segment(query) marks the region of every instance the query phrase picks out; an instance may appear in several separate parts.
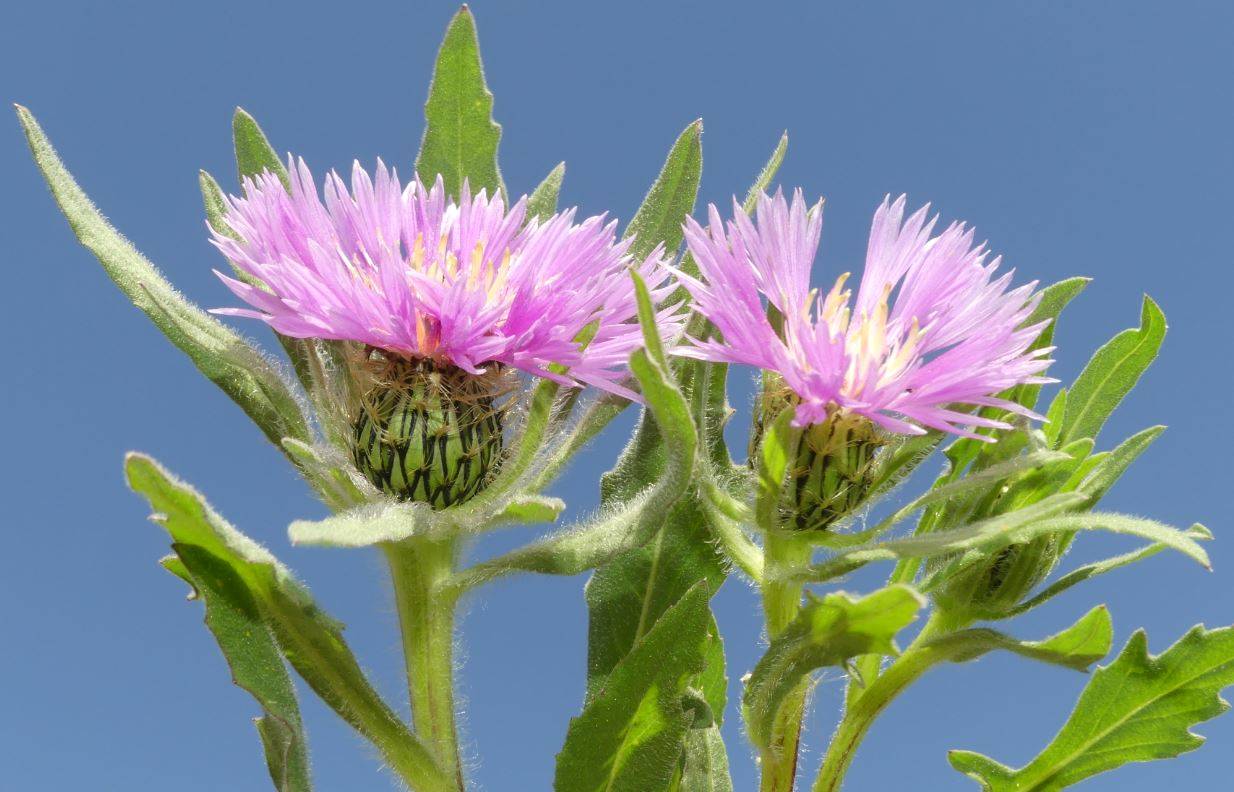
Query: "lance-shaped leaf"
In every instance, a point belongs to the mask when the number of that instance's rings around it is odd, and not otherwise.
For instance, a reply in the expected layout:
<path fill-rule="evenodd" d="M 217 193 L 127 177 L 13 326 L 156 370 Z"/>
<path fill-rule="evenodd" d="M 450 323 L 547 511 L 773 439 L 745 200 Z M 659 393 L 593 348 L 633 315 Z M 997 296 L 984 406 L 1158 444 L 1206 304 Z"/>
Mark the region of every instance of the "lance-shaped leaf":
<path fill-rule="evenodd" d="M 1097 351 L 1069 390 L 1057 437 L 1060 446 L 1079 438 L 1096 437 L 1108 417 L 1136 383 L 1157 355 L 1167 329 L 1165 316 L 1151 298 L 1144 296 L 1140 328 L 1124 330 Z"/>
<path fill-rule="evenodd" d="M 590 698 L 581 715 L 571 721 L 563 749 L 558 755 L 554 787 L 557 792 L 654 792 L 667 789 L 674 776 L 681 753 L 681 743 L 695 715 L 682 705 L 689 679 L 703 671 L 709 613 L 707 605 L 710 593 L 705 582 L 699 582 L 666 611 L 613 669 L 596 695 Z"/>
<path fill-rule="evenodd" d="M 111 279 L 196 366 L 242 408 L 274 444 L 279 445 L 285 436 L 308 441 L 309 429 L 293 392 L 275 369 L 258 351 L 235 333 L 180 295 L 147 259 L 109 225 L 67 171 L 32 115 L 23 106 L 16 109 L 36 162 L 80 242 L 96 256 Z"/>
<path fill-rule="evenodd" d="M 1161 543 L 1155 543 L 1140 549 L 1079 567 L 1063 575 L 1036 594 L 1007 612 L 1004 618 L 1010 618 L 1028 611 L 1040 605 L 1076 585 L 1092 578 L 1132 564 L 1153 556 L 1169 548 Z M 1194 525 L 1185 532 L 1194 540 L 1203 541 L 1212 539 L 1212 533 L 1202 525 Z"/>
<path fill-rule="evenodd" d="M 415 167 L 420 179 L 430 186 L 440 174 L 448 195 L 458 197 L 466 180 L 472 192 L 486 189 L 490 195 L 504 188 L 496 157 L 502 129 L 492 118 L 493 97 L 485 82 L 474 18 L 464 5 L 451 20 L 438 54 L 425 108 L 426 125 Z"/>
<path fill-rule="evenodd" d="M 285 187 L 291 188 L 286 167 L 253 116 L 241 108 L 237 108 L 233 116 L 233 139 L 238 176 L 242 182 L 247 177 L 252 177 L 267 171 L 279 177 Z"/>
<path fill-rule="evenodd" d="M 1210 566 L 1207 554 L 1191 535 L 1156 521 L 1107 512 L 1065 514 L 1084 505 L 1088 499 L 1082 493 L 1059 493 L 1020 509 L 956 528 L 911 536 L 867 546 L 842 550 L 829 559 L 808 568 L 800 576 L 803 581 L 825 581 L 847 573 L 873 561 L 910 558 L 915 559 L 954 554 L 962 554 L 944 568 L 932 574 L 923 587 L 928 588 L 972 565 L 982 561 L 1008 545 L 1026 543 L 1040 536 L 1084 530 L 1104 530 L 1159 542 L 1192 558 L 1206 567 Z"/>
<path fill-rule="evenodd" d="M 222 519 L 195 490 L 171 476 L 149 457 L 131 453 L 125 461 L 128 484 L 148 500 L 155 511 L 152 519 L 169 531 L 177 551 L 188 546 L 202 552 L 177 553 L 184 567 L 195 580 L 208 573 L 193 566 L 205 554 L 235 573 L 232 581 L 245 585 L 264 623 L 275 637 L 282 653 L 313 690 L 347 722 L 377 745 L 384 761 L 410 783 L 429 789 L 444 788 L 445 777 L 433 758 L 371 686 L 342 636 L 340 626 L 316 607 L 306 590 L 269 552 Z"/>
<path fill-rule="evenodd" d="M 529 222 L 533 217 L 544 221 L 556 212 L 560 190 L 563 182 L 566 167 L 564 161 L 557 165 L 533 191 L 528 198 L 526 208 L 526 218 Z"/>
<path fill-rule="evenodd" d="M 926 601 L 910 587 L 898 584 L 855 598 L 841 591 L 820 598 L 807 592 L 806 602 L 792 622 L 775 638 L 747 681 L 743 698 L 743 712 L 751 739 L 760 748 L 768 747 L 778 711 L 786 696 L 798 688 L 803 678 L 815 670 L 828 666 L 842 666 L 850 659 L 864 655 L 897 655 L 894 637 L 915 619 Z"/>
<path fill-rule="evenodd" d="M 1158 425 L 1144 430 L 1130 437 L 1102 458 L 1090 469 L 1079 483 L 1077 489 L 1093 498 L 1094 502 L 1102 498 L 1140 455 L 1164 432 L 1166 427 Z"/>
<path fill-rule="evenodd" d="M 261 617 L 259 609 L 246 585 L 227 563 L 199 546 L 179 544 L 173 546 L 177 555 L 164 560 L 164 566 L 190 584 L 205 606 L 205 623 L 213 634 L 231 670 L 234 683 L 251 694 L 262 708 L 264 715 L 256 720 L 271 778 L 277 792 L 309 792 L 311 788 L 307 750 L 296 694 L 273 636 Z"/>
<path fill-rule="evenodd" d="M 1113 638 L 1113 630 L 1109 610 L 1103 605 L 1094 608 L 1065 630 L 1041 641 L 1021 641 L 998 631 L 986 628 L 972 628 L 946 634 L 924 644 L 926 648 L 942 652 L 953 662 L 964 662 L 976 659 L 992 651 L 1005 650 L 1031 659 L 1084 671 L 1093 663 L 1099 661 L 1109 653 Z"/>
<path fill-rule="evenodd" d="M 953 767 L 978 781 L 987 792 L 1052 792 L 1072 786 L 1092 776 L 1129 763 L 1174 757 L 1201 746 L 1204 739 L 1189 729 L 1224 712 L 1229 706 L 1220 696 L 1221 690 L 1234 683 L 1234 627 L 1208 630 L 1198 625 L 1162 654 L 1155 656 L 1148 654 L 1146 633 L 1137 630 L 1115 662 L 1094 672 L 1071 716 L 1049 746 L 1027 765 L 1015 770 L 981 755 L 965 751 L 952 751 L 949 757 Z"/>
<path fill-rule="evenodd" d="M 701 177 L 702 161 L 701 137 L 703 126 L 700 118 L 687 126 L 675 142 L 658 176 L 624 232 L 624 237 L 635 237 L 629 249 L 630 255 L 639 260 L 646 258 L 659 244 L 670 254 L 676 251 L 683 239 L 682 222 L 693 210 Z"/>

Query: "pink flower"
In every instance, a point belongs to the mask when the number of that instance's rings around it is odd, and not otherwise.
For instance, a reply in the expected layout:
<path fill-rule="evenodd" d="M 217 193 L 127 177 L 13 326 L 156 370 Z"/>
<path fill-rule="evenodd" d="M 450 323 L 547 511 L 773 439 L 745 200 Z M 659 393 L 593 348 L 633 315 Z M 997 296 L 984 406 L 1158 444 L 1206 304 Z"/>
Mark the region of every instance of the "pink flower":
<path fill-rule="evenodd" d="M 226 220 L 240 240 L 213 231 L 213 243 L 240 269 L 265 286 L 253 286 L 219 273 L 220 277 L 251 309 L 220 309 L 216 313 L 259 318 L 286 336 L 354 341 L 411 358 L 447 362 L 475 375 L 494 362 L 569 384 L 588 384 L 631 397 L 624 385 L 628 355 L 642 343 L 629 267 L 635 266 L 660 300 L 673 288 L 661 249 L 637 263 L 627 255 L 629 240 L 615 240 L 615 223 L 596 216 L 575 224 L 573 209 L 542 221 L 526 219 L 526 198 L 507 209 L 501 195 L 471 194 L 465 184 L 458 202 L 447 199 L 440 178 L 430 190 L 417 180 L 401 187 L 397 174 L 379 161 L 373 179 L 356 162 L 349 189 L 335 172 L 325 179 L 323 200 L 304 161 L 290 162 L 290 191 L 269 171 L 244 182 L 244 198 L 228 198 Z M 664 336 L 679 334 L 682 318 L 672 310 L 659 315 Z M 594 324 L 594 338 L 582 348 L 578 336 Z M 555 364 L 569 368 L 565 376 L 548 369 Z"/>
<path fill-rule="evenodd" d="M 864 272 L 854 298 L 843 273 L 825 296 L 809 289 L 809 277 L 822 231 L 822 202 L 808 209 L 799 189 L 789 204 L 781 193 L 759 198 L 755 223 L 734 203 L 734 218 L 725 225 L 714 205 L 709 208 L 709 229 L 688 218 L 685 228 L 689 248 L 699 266 L 702 280 L 677 273 L 694 298 L 695 308 L 714 324 L 723 337 L 677 348 L 677 354 L 754 366 L 778 373 L 799 400 L 795 422 L 802 426 L 821 422 L 837 409 L 863 415 L 891 432 L 921 435 L 924 426 L 972 437 L 971 427 L 1007 427 L 1003 422 L 980 417 L 956 408 L 992 406 L 1037 418 L 1031 411 L 995 395 L 1016 384 L 1050 382 L 1041 376 L 1053 348 L 1028 351 L 1045 324 L 1023 326 L 1039 300 L 1034 282 L 1009 290 L 1013 272 L 995 275 L 1001 258 L 990 259 L 984 244 L 974 246 L 974 231 L 958 223 L 931 237 L 937 218 L 927 220 L 927 206 L 904 219 L 906 198 L 883 202 L 874 215 Z M 769 320 L 762 296 L 784 317 L 780 333 Z"/>

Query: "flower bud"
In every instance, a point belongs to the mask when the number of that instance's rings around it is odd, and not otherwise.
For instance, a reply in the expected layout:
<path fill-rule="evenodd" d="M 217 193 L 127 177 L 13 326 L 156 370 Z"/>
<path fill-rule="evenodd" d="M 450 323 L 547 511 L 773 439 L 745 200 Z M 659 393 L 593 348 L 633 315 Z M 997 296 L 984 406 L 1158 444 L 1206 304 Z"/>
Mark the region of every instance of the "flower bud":
<path fill-rule="evenodd" d="M 427 503 L 437 510 L 466 502 L 486 487 L 501 465 L 507 377 L 495 366 L 491 372 L 474 376 L 456 367 L 425 359 L 411 360 L 370 349 L 360 375 L 367 378 L 353 422 L 353 459 L 360 472 L 376 487 L 400 500 Z"/>
<path fill-rule="evenodd" d="M 832 413 L 824 422 L 810 425 L 803 430 L 797 450 L 796 461 L 789 473 L 788 487 L 792 514 L 788 526 L 800 531 L 822 531 L 855 512 L 866 500 L 875 481 L 877 469 L 874 455 L 887 442 L 880 435 L 873 423 L 861 416 L 840 410 Z"/>
<path fill-rule="evenodd" d="M 997 618 L 1007 614 L 1025 598 L 1051 572 L 1066 548 L 1067 536 L 1055 534 L 1038 538 L 1026 543 L 1005 547 L 989 560 L 964 571 L 946 582 L 936 593 L 935 597 L 941 607 L 947 610 L 969 612 L 979 616 Z"/>

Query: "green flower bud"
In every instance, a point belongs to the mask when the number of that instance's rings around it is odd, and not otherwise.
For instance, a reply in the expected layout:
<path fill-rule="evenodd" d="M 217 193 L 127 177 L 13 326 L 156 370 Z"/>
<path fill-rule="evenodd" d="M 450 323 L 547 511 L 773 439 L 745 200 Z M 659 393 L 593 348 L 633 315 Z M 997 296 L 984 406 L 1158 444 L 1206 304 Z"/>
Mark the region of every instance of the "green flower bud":
<path fill-rule="evenodd" d="M 886 442 L 872 422 L 861 416 L 837 410 L 824 422 L 808 426 L 803 430 L 797 451 L 796 461 L 789 473 L 788 488 L 792 514 L 788 525 L 799 531 L 822 531 L 855 512 L 867 499 L 876 479 L 876 453 Z"/>
<path fill-rule="evenodd" d="M 353 422 L 353 459 L 360 472 L 376 487 L 400 500 L 428 503 L 435 510 L 464 503 L 488 486 L 502 461 L 505 396 L 509 389 L 506 376 L 499 369 L 476 377 L 454 366 L 426 360 L 408 360 L 370 349 L 363 372 L 371 384 L 363 389 Z"/>
<path fill-rule="evenodd" d="M 996 618 L 1009 612 L 1048 576 L 1065 550 L 1068 538 L 1056 534 L 1039 538 L 1027 543 L 1005 547 L 986 563 L 977 565 L 950 579 L 935 595 L 938 604 L 946 610 Z"/>

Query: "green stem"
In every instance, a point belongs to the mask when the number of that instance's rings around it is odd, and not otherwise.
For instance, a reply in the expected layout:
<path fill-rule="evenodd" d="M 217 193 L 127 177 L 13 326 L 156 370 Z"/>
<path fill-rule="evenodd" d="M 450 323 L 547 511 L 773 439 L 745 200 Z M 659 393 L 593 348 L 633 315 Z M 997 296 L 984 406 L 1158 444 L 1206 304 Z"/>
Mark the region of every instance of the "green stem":
<path fill-rule="evenodd" d="M 455 569 L 458 553 L 457 540 L 450 538 L 442 540 L 416 538 L 401 543 L 384 546 L 392 577 L 402 637 L 413 724 L 416 733 L 428 746 L 452 783 L 443 789 L 465 790 L 457 735 L 453 689 L 453 631 L 457 594 L 448 584 Z"/>
<path fill-rule="evenodd" d="M 796 537 L 775 530 L 766 534 L 765 551 L 766 577 L 762 588 L 763 604 L 769 640 L 774 639 L 796 616 L 800 609 L 803 585 L 781 577 L 778 573 L 784 569 L 798 566 L 810 560 L 810 546 Z M 801 726 L 809 680 L 803 679 L 801 684 L 785 697 L 774 722 L 768 747 L 762 750 L 760 756 L 761 777 L 760 792 L 792 792 L 796 776 Z"/>
<path fill-rule="evenodd" d="M 856 695 L 850 696 L 842 719 L 833 737 L 814 785 L 813 792 L 838 792 L 859 746 L 874 721 L 890 703 L 896 697 L 934 665 L 947 659 L 947 651 L 930 644 L 931 640 L 962 627 L 967 622 L 936 610 L 908 649 L 883 671 L 867 688 Z"/>

